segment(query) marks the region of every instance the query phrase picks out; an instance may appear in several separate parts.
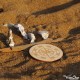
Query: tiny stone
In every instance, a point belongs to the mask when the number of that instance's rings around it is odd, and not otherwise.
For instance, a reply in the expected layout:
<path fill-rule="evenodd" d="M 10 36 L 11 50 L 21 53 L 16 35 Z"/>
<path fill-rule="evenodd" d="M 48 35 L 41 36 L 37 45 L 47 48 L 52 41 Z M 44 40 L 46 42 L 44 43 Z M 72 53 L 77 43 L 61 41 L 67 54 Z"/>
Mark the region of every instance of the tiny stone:
<path fill-rule="evenodd" d="M 4 12 L 4 10 L 1 6 L 0 8 L 0 13 L 3 12 Z"/>

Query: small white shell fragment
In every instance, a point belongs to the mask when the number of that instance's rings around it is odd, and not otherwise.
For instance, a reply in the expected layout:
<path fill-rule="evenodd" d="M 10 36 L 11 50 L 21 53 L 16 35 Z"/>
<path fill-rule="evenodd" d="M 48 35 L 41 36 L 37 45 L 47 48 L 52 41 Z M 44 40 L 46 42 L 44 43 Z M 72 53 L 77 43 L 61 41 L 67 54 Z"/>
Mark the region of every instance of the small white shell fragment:
<path fill-rule="evenodd" d="M 9 45 L 10 47 L 14 47 L 15 43 L 14 43 L 12 34 L 12 30 L 10 28 L 9 33 L 9 40 L 8 38 Z"/>
<path fill-rule="evenodd" d="M 26 39 L 28 39 L 27 34 L 25 31 L 24 27 L 20 24 L 15 24 L 14 27 L 17 28 L 18 28 L 18 29 L 21 33 L 22 36 Z"/>
<path fill-rule="evenodd" d="M 41 35 L 43 39 L 47 39 L 49 36 L 49 32 L 45 30 L 44 31 L 40 31 L 37 33 Z"/>
<path fill-rule="evenodd" d="M 15 44 L 12 40 L 11 43 L 9 45 L 10 47 L 14 47 Z"/>
<path fill-rule="evenodd" d="M 22 35 L 24 39 L 28 39 L 27 34 L 25 31 L 24 27 L 20 24 L 15 24 L 9 23 L 11 24 L 5 24 L 2 26 L 9 27 L 14 27 L 18 29 L 21 33 L 21 35 Z"/>
<path fill-rule="evenodd" d="M 30 43 L 34 43 L 36 39 L 35 35 L 32 33 L 28 33 L 28 36 L 31 41 L 30 42 Z"/>

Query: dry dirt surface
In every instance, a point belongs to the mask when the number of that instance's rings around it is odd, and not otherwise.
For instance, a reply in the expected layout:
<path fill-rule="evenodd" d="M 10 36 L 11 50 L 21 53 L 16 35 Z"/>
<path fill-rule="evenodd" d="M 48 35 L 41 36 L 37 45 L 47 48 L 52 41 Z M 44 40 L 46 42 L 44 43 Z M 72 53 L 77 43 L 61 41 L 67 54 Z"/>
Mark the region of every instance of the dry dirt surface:
<path fill-rule="evenodd" d="M 2 48 L 7 47 L 6 42 L 5 42 L 7 38 L 8 28 L 3 26 L 3 24 L 10 23 L 21 23 L 25 28 L 26 32 L 30 32 L 34 31 L 36 33 L 37 30 L 48 30 L 50 34 L 50 36 L 49 37 L 53 39 L 64 38 L 62 41 L 54 43 L 50 43 L 59 47 L 63 50 L 64 54 L 63 58 L 60 60 L 53 62 L 45 62 L 39 61 L 35 59 L 30 56 L 28 51 L 29 49 L 24 50 L 24 51 L 8 53 L 1 53 L 0 51 L 0 80 L 66 80 L 66 79 L 63 75 L 73 76 L 80 77 L 80 0 L 0 0 L 0 48 Z M 15 30 L 17 29 L 13 29 L 13 34 L 16 45 L 28 44 L 28 41 L 24 40 L 18 31 Z M 36 35 L 36 37 L 37 37 L 37 41 L 42 40 L 39 36 Z M 42 25 L 42 27 L 40 26 L 38 25 Z"/>

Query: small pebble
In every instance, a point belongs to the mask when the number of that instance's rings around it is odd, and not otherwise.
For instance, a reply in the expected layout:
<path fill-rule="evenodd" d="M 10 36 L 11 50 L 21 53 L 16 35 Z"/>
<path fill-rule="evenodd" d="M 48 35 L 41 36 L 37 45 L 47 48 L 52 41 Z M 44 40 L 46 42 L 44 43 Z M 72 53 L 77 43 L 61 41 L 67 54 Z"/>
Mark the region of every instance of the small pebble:
<path fill-rule="evenodd" d="M 0 9 L 0 13 L 4 12 L 4 10 L 1 6 Z"/>

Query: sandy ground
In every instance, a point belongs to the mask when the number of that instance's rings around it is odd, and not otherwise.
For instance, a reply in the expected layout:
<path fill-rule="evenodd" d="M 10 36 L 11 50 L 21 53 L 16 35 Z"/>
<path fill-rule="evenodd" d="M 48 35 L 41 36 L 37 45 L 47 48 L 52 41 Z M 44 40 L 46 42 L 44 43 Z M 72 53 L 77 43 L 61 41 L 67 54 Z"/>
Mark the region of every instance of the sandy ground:
<path fill-rule="evenodd" d="M 49 63 L 47 62 L 43 62 L 33 59 L 29 54 L 27 48 L 25 51 L 9 53 L 0 53 L 0 80 L 66 80 L 66 78 L 62 76 L 64 75 L 68 75 L 72 76 L 75 75 L 78 77 L 80 77 L 80 0 L 0 0 L 0 48 L 2 48 L 7 47 L 5 41 L 7 38 L 8 28 L 3 26 L 3 24 L 10 23 L 20 23 L 23 25 L 24 25 L 26 32 L 30 32 L 40 30 L 48 30 L 50 34 L 50 36 L 48 37 L 55 39 L 61 38 L 65 38 L 65 40 L 55 43 L 50 43 L 59 47 L 63 50 L 64 54 L 63 58 L 60 60 L 53 62 Z M 16 45 L 27 44 L 27 41 L 23 39 L 19 32 L 16 32 L 16 30 L 13 30 L 14 42 L 15 40 Z M 40 25 L 44 25 L 42 27 L 38 26 Z"/>

